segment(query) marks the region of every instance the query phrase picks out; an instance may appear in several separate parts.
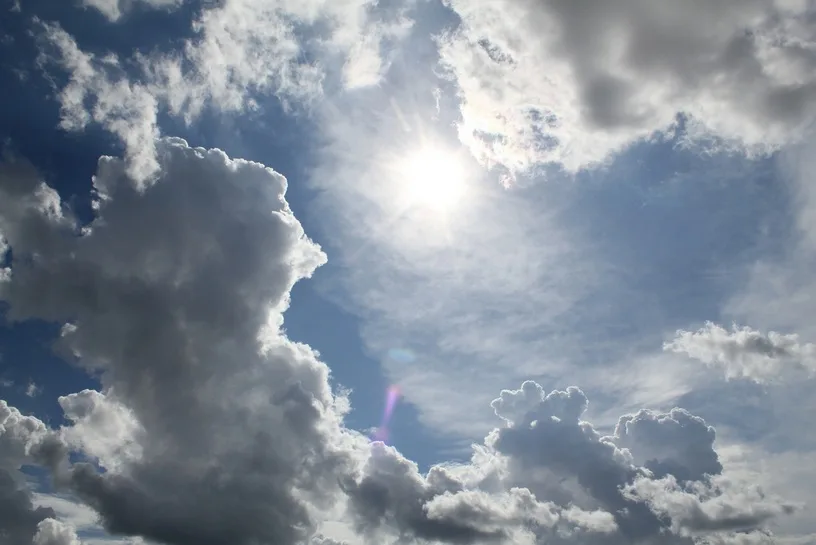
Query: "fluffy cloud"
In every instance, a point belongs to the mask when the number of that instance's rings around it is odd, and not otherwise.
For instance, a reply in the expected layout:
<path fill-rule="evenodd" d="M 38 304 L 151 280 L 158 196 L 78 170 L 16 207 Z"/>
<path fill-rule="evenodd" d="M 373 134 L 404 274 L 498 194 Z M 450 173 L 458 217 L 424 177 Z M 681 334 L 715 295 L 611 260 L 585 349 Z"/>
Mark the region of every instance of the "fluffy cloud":
<path fill-rule="evenodd" d="M 155 9 L 171 9 L 176 8 L 182 4 L 184 0 L 81 0 L 84 6 L 96 9 L 112 22 L 117 21 L 133 7 L 137 3 Z"/>
<path fill-rule="evenodd" d="M 129 175 L 142 182 L 153 177 L 158 169 L 154 142 L 159 133 L 157 118 L 159 112 L 167 112 L 191 122 L 207 106 L 227 113 L 256 109 L 260 100 L 275 96 L 288 108 L 304 108 L 321 96 L 326 85 L 346 87 L 359 87 L 377 83 L 391 60 L 385 46 L 404 37 L 412 25 L 400 4 L 389 10 L 370 0 L 312 0 L 306 1 L 226 0 L 204 8 L 193 23 L 193 37 L 185 41 L 182 54 L 136 53 L 132 59 L 121 59 L 112 54 L 99 56 L 82 51 L 71 36 L 56 24 L 42 23 L 42 58 L 54 61 L 69 75 L 68 83 L 60 90 L 61 126 L 67 130 L 81 130 L 91 122 L 99 124 L 118 137 L 126 148 Z M 154 5 L 172 1 L 151 0 Z"/>
<path fill-rule="evenodd" d="M 715 430 L 702 419 L 693 415 L 683 409 L 676 408 L 665 414 L 647 410 L 641 410 L 636 414 L 621 417 L 616 427 L 614 441 L 617 446 L 627 449 L 634 456 L 633 461 L 637 464 L 647 468 L 659 477 L 670 474 L 681 480 L 700 481 L 708 475 L 718 475 L 723 469 L 714 447 Z"/>
<path fill-rule="evenodd" d="M 292 284 L 326 259 L 318 247 L 307 239 L 284 199 L 285 178 L 261 165 L 227 158 L 223 153 L 190 148 L 181 140 L 165 140 L 158 147 L 162 174 L 152 186 L 141 191 L 128 177 L 122 160 L 102 158 L 95 179 L 97 218 L 80 233 L 61 222 L 51 222 L 48 236 L 21 236 L 15 217 L 0 215 L 0 229 L 15 253 L 11 277 L 0 289 L 11 319 L 38 318 L 66 323 L 59 349 L 73 355 L 78 364 L 100 374 L 104 385 L 128 411 L 126 419 L 120 405 L 88 392 L 61 399 L 82 445 L 94 454 L 113 451 L 100 437 L 108 427 L 128 429 L 134 418 L 140 427 L 138 449 L 131 458 L 120 458 L 104 476 L 89 464 L 75 464 L 69 479 L 77 494 L 101 514 L 107 528 L 116 533 L 134 534 L 174 543 L 242 543 L 275 538 L 293 542 L 312 531 L 311 505 L 322 506 L 338 491 L 335 476 L 349 471 L 354 464 L 344 443 L 355 439 L 338 426 L 346 402 L 333 396 L 328 385 L 328 369 L 309 348 L 289 342 L 277 332 Z"/>
<path fill-rule="evenodd" d="M 141 456 L 137 434 L 142 432 L 132 412 L 125 406 L 109 396 L 93 390 L 84 390 L 81 392 L 59 397 L 58 401 L 71 425 L 61 428 L 62 436 L 66 443 L 90 456 L 94 457 L 102 467 L 113 470 L 124 460 L 131 460 Z"/>
<path fill-rule="evenodd" d="M 808 3 L 800 0 L 698 1 L 677 4 L 670 1 L 616 0 L 611 2 L 504 0 L 478 5 L 466 0 L 452 0 L 448 3 L 462 19 L 462 26 L 441 40 L 442 62 L 459 87 L 463 120 L 460 129 L 462 141 L 488 164 L 501 164 L 513 174 L 552 160 L 572 171 L 600 161 L 636 140 L 669 128 L 682 113 L 700 130 L 752 151 L 767 151 L 799 137 L 816 114 L 816 80 L 812 75 L 816 56 Z"/>
<path fill-rule="evenodd" d="M 603 437 L 585 420 L 588 398 L 576 387 L 548 393 L 533 381 L 501 394 L 491 405 L 505 425 L 491 432 L 467 463 L 437 465 L 424 474 L 393 448 L 370 442 L 342 425 L 348 401 L 330 390 L 328 368 L 309 347 L 289 341 L 281 329 L 291 287 L 324 263 L 325 255 L 306 235 L 285 201 L 286 179 L 263 165 L 227 157 L 222 151 L 192 148 L 178 138 L 156 141 L 158 174 L 149 186 L 128 177 L 126 161 L 103 156 L 94 179 L 95 219 L 80 227 L 55 194 L 22 161 L 11 162 L 0 171 L 0 232 L 13 252 L 10 270 L 0 289 L 10 320 L 41 319 L 65 324 L 56 346 L 62 355 L 101 378 L 103 392 L 85 391 L 59 399 L 69 423 L 57 433 L 3 403 L 3 459 L 37 461 L 56 470 L 57 480 L 98 513 L 106 529 L 115 534 L 140 537 L 174 545 L 273 542 L 332 542 L 319 532 L 323 514 L 344 509 L 356 530 L 365 537 L 465 543 L 485 542 L 625 543 L 640 539 L 682 543 L 688 533 L 734 530 L 733 512 L 757 515 L 739 527 L 754 532 L 773 516 L 788 512 L 784 504 L 756 496 L 739 496 L 724 482 L 711 486 L 709 476 L 722 471 L 714 445 L 714 429 L 680 408 L 665 414 L 646 411 L 623 417 L 614 436 Z M 23 522 L 21 543 L 73 543 L 73 529 L 42 520 L 54 517 L 53 509 L 35 510 L 29 496 L 8 488 Z M 671 510 L 650 491 L 685 494 L 702 506 L 708 527 Z M 83 461 L 66 467 L 64 443 L 98 460 L 106 471 Z"/>
<path fill-rule="evenodd" d="M 33 540 L 33 545 L 81 545 L 75 530 L 71 526 L 49 517 L 38 524 L 36 533 Z"/>
<path fill-rule="evenodd" d="M 9 406 L 6 401 L 0 399 L 0 469 L 15 471 L 25 464 L 39 463 L 49 465 L 60 455 L 61 441 L 55 433 L 47 428 L 43 422 L 35 417 L 22 415 L 18 409 Z"/>
<path fill-rule="evenodd" d="M 811 376 L 816 370 L 816 347 L 811 343 L 802 343 L 796 334 L 783 334 L 771 331 L 766 334 L 748 327 L 738 328 L 735 324 L 730 331 L 709 321 L 705 326 L 695 332 L 678 330 L 676 338 L 664 345 L 664 349 L 678 353 L 683 353 L 708 365 L 722 367 L 727 378 L 747 378 L 757 382 L 769 382 L 799 371 Z"/>
<path fill-rule="evenodd" d="M 703 534 L 721 531 L 737 531 L 754 529 L 768 520 L 781 514 L 790 514 L 795 510 L 795 506 L 783 503 L 774 498 L 768 498 L 759 490 L 749 486 L 727 487 L 727 492 L 723 493 L 714 486 L 699 483 L 685 490 L 679 486 L 672 475 L 660 480 L 640 478 L 625 487 L 624 494 L 629 498 L 646 501 L 654 511 L 669 518 L 673 531 L 681 535 L 690 535 Z"/>

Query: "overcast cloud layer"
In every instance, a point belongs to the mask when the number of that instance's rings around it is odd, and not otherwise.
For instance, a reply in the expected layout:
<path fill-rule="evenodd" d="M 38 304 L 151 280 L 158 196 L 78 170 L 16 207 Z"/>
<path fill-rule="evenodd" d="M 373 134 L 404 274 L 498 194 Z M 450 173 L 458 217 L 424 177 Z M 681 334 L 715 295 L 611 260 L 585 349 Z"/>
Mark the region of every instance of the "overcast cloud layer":
<path fill-rule="evenodd" d="M 185 33 L 171 45 L 124 52 L 92 45 L 66 23 L 11 4 L 37 44 L 37 59 L 19 77 L 47 77 L 60 110 L 52 125 L 78 137 L 97 128 L 114 139 L 121 152 L 97 158 L 89 218 L 11 144 L 0 165 L 0 297 L 9 323 L 49 322 L 60 326 L 53 353 L 101 383 L 56 399 L 65 420 L 47 422 L 0 401 L 0 545 L 75 545 L 117 541 L 189 545 L 412 543 L 697 544 L 812 543 L 816 439 L 809 432 L 816 354 L 813 199 L 810 137 L 816 106 L 813 6 L 805 0 L 586 1 L 264 0 L 84 0 L 73 7 L 84 18 L 119 29 L 144 14 L 161 17 L 193 5 Z M 284 325 L 292 288 L 326 265 L 329 254 L 338 273 L 319 287 L 360 318 L 363 343 L 431 430 L 474 444 L 462 457 L 424 469 L 394 448 L 349 427 L 350 393 L 332 385 L 330 361 L 288 337 Z M 301 152 L 312 200 L 305 205 L 323 231 L 308 234 L 287 201 L 288 181 L 270 164 L 247 160 L 176 137 L 168 127 L 194 127 L 205 114 L 250 121 L 274 103 L 290 122 L 315 130 Z M 785 210 L 762 209 L 764 222 L 740 251 L 704 244 L 719 231 L 690 232 L 708 217 L 750 219 L 757 214 L 703 208 L 682 184 L 745 181 L 728 192 L 762 186 L 756 165 L 770 165 Z M 399 168 L 405 156 L 429 147 L 457 160 L 468 180 L 468 192 L 444 214 L 409 200 Z M 605 174 L 646 180 L 638 208 L 682 201 L 685 220 L 652 237 L 631 218 L 642 212 L 615 208 L 614 192 L 597 190 Z M 716 255 L 699 265 L 724 277 L 698 293 L 710 304 L 687 309 L 671 271 L 681 263 L 695 271 L 695 243 Z M 645 157 L 658 147 L 668 157 L 684 157 L 670 177 L 650 183 Z M 784 230 L 772 231 L 774 214 L 793 217 Z M 724 222 L 734 240 L 746 224 Z M 702 174 L 687 165 L 718 165 Z"/>

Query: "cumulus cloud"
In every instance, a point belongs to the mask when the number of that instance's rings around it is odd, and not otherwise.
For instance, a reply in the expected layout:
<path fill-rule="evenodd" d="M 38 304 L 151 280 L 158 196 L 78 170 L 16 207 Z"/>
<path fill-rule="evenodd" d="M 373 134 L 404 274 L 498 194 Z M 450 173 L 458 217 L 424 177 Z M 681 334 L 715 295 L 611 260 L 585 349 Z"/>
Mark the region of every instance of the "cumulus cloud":
<path fill-rule="evenodd" d="M 51 518 L 39 522 L 36 533 L 33 540 L 33 545 L 80 545 L 80 541 L 74 528 L 69 525 Z"/>
<path fill-rule="evenodd" d="M 720 474 L 723 468 L 714 446 L 716 431 L 701 418 L 693 415 L 683 409 L 676 408 L 665 414 L 648 410 L 642 410 L 635 414 L 621 417 L 616 427 L 613 440 L 618 447 L 628 449 L 636 464 L 647 468 L 659 477 L 670 474 L 680 480 L 697 481 L 703 480 L 707 476 Z"/>
<path fill-rule="evenodd" d="M 8 405 L 6 401 L 0 399 L 0 468 L 15 471 L 25 464 L 48 462 L 53 449 L 53 444 L 59 443 L 59 439 L 43 422 L 35 417 L 23 415 L 17 408 Z"/>
<path fill-rule="evenodd" d="M 58 433 L 3 403 L 2 459 L 14 460 L 10 472 L 29 459 L 57 470 L 58 482 L 95 510 L 108 532 L 172 544 L 329 543 L 320 533 L 323 514 L 343 510 L 361 536 L 458 543 L 495 542 L 622 543 L 665 536 L 680 544 L 685 531 L 732 531 L 733 512 L 757 515 L 742 527 L 751 531 L 787 509 L 761 497 L 736 495 L 725 482 L 710 486 L 710 476 L 722 471 L 714 447 L 714 429 L 679 408 L 666 414 L 646 411 L 622 418 L 614 436 L 603 437 L 585 418 L 588 397 L 577 387 L 548 393 L 534 381 L 502 393 L 491 405 L 505 426 L 492 431 L 467 463 L 435 465 L 425 474 L 392 447 L 370 442 L 342 424 L 349 401 L 331 391 L 328 368 L 309 347 L 290 341 L 281 330 L 293 283 L 309 276 L 326 260 L 322 250 L 307 237 L 285 200 L 286 179 L 264 165 L 227 157 L 222 151 L 193 148 L 181 139 L 157 140 L 158 176 L 147 186 L 130 178 L 125 160 L 103 156 L 94 179 L 94 220 L 82 227 L 33 171 L 18 161 L 0 171 L 0 231 L 13 253 L 8 277 L 0 286 L 10 320 L 40 319 L 65 324 L 56 347 L 65 358 L 101 378 L 102 392 L 86 391 L 59 398 L 68 422 Z M 72 543 L 76 537 L 72 528 L 43 520 L 54 517 L 54 509 L 35 510 L 29 496 L 9 487 L 24 526 L 20 543 Z M 648 490 L 665 486 L 670 478 L 704 508 L 709 527 L 668 513 Z M 79 450 L 105 467 L 82 461 L 66 467 L 65 448 Z"/>
<path fill-rule="evenodd" d="M 672 475 L 659 480 L 639 478 L 625 487 L 624 494 L 630 498 L 646 501 L 654 511 L 671 519 L 672 530 L 681 535 L 691 535 L 711 533 L 721 531 L 753 530 L 773 517 L 794 512 L 795 506 L 783 502 L 776 498 L 768 498 L 759 490 L 744 483 L 729 487 L 725 493 L 717 489 L 716 482 L 712 485 L 698 483 L 685 489 L 679 485 Z"/>
<path fill-rule="evenodd" d="M 672 341 L 665 343 L 664 350 L 685 354 L 710 366 L 716 366 L 723 369 L 727 378 L 746 378 L 759 383 L 770 382 L 798 371 L 810 376 L 816 372 L 816 347 L 811 343 L 801 343 L 797 334 L 783 334 L 771 331 L 766 334 L 748 327 L 739 328 L 735 324 L 730 331 L 712 322 L 707 322 L 704 327 L 695 332 L 680 330 Z"/>
<path fill-rule="evenodd" d="M 57 400 L 71 425 L 62 428 L 61 433 L 66 443 L 90 456 L 94 457 L 102 467 L 113 470 L 124 460 L 137 459 L 141 454 L 137 434 L 142 432 L 133 412 L 110 396 L 93 390 L 87 390 L 61 397 Z"/>
<path fill-rule="evenodd" d="M 809 3 L 800 0 L 698 1 L 678 4 L 668 1 L 619 0 L 613 2 L 502 0 L 484 5 L 462 0 L 451 0 L 449 4 L 462 20 L 460 27 L 441 39 L 442 63 L 460 90 L 462 119 L 459 136 L 486 163 L 503 165 L 511 174 L 527 171 L 540 163 L 555 162 L 572 171 L 597 163 L 636 140 L 670 128 L 681 113 L 702 132 L 752 152 L 770 150 L 800 137 L 816 113 L 816 80 L 811 76 L 815 60 Z"/>
<path fill-rule="evenodd" d="M 136 534 L 167 542 L 238 543 L 270 539 L 297 540 L 311 531 L 313 514 L 307 506 L 328 503 L 337 487 L 335 475 L 348 471 L 354 463 L 343 443 L 355 438 L 338 426 L 346 402 L 333 396 L 328 385 L 328 370 L 307 347 L 289 342 L 277 332 L 292 284 L 324 261 L 324 253 L 306 237 L 284 200 L 285 178 L 259 164 L 230 159 L 218 150 L 193 149 L 181 140 L 165 140 L 159 146 L 162 176 L 148 189 L 140 189 L 129 180 L 123 160 L 102 158 L 95 179 L 97 219 L 80 234 L 55 224 L 47 237 L 20 236 L 15 217 L 0 216 L 0 228 L 15 253 L 11 278 L 1 289 L 12 319 L 38 318 L 68 323 L 59 342 L 61 351 L 71 354 L 78 364 L 101 375 L 103 384 L 129 412 L 101 395 L 86 392 L 60 400 L 77 429 L 67 435 L 95 454 L 116 455 L 101 433 L 139 423 L 138 451 L 130 450 L 104 475 L 88 464 L 75 464 L 70 479 L 76 493 L 100 513 L 107 528 L 115 533 Z M 48 248 L 52 236 L 59 238 L 60 244 Z"/>
<path fill-rule="evenodd" d="M 401 4 L 389 10 L 370 0 L 312 0 L 306 1 L 228 0 L 205 6 L 193 23 L 193 37 L 185 41 L 181 53 L 135 53 L 133 59 L 120 58 L 113 54 L 97 55 L 80 50 L 72 36 L 56 24 L 42 23 L 42 59 L 54 62 L 69 74 L 69 81 L 59 92 L 63 129 L 80 131 L 90 123 L 99 124 L 120 139 L 127 153 L 129 174 L 135 179 L 146 182 L 156 174 L 158 167 L 154 142 L 159 133 L 157 114 L 166 111 L 191 123 L 206 106 L 224 112 L 239 112 L 256 109 L 260 101 L 276 96 L 287 108 L 306 108 L 322 95 L 329 79 L 342 81 L 341 87 L 359 87 L 377 83 L 391 60 L 385 45 L 403 38 L 412 25 Z M 121 8 L 121 1 L 94 0 L 97 4 Z M 178 4 L 172 0 L 149 0 L 152 5 Z"/>

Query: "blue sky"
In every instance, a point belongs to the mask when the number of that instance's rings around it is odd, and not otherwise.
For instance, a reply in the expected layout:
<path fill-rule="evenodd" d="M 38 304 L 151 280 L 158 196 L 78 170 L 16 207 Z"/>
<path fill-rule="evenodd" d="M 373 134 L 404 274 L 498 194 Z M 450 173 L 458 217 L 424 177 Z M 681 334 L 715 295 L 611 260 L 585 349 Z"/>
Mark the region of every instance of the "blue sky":
<path fill-rule="evenodd" d="M 603 2 L 420 0 L 70 0 L 2 0 L 0 75 L 6 99 L 0 103 L 0 240 L 5 262 L 0 272 L 0 465 L 3 509 L 20 515 L 0 518 L 10 544 L 169 543 L 443 542 L 733 544 L 814 542 L 814 440 L 808 431 L 816 360 L 813 193 L 810 180 L 815 104 L 813 7 L 799 0 Z M 383 445 L 377 438 L 389 386 L 401 392 Z"/>

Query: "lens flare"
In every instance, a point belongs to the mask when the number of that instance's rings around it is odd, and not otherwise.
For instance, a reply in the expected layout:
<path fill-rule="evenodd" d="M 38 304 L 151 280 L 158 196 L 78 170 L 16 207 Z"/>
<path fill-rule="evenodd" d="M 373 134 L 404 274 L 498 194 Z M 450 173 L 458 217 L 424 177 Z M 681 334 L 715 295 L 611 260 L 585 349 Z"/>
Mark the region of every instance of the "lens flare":
<path fill-rule="evenodd" d="M 380 426 L 378 427 L 374 436 L 375 440 L 386 442 L 388 439 L 388 425 L 396 405 L 400 396 L 399 388 L 393 384 L 387 388 L 384 411 Z"/>

